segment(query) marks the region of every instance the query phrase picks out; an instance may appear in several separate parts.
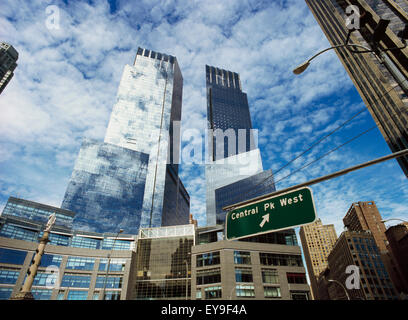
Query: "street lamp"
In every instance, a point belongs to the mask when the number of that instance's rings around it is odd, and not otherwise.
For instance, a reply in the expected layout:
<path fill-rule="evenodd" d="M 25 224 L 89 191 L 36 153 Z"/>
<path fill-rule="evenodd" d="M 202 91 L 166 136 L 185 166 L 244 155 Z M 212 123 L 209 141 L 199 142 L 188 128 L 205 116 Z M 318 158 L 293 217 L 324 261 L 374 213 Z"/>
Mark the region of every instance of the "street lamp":
<path fill-rule="evenodd" d="M 319 52 L 312 57 L 295 68 L 293 71 L 294 74 L 298 75 L 302 73 L 307 69 L 310 64 L 310 62 L 318 56 L 327 51 L 339 48 L 346 47 L 348 48 L 353 47 L 359 47 L 364 49 L 366 51 L 360 51 L 360 53 L 367 52 L 371 52 L 373 51 L 369 48 L 362 45 L 356 44 L 349 44 L 345 44 L 337 45 L 323 50 Z"/>
<path fill-rule="evenodd" d="M 116 235 L 116 236 L 114 239 L 114 241 L 111 250 L 107 255 L 108 259 L 107 267 L 104 281 L 103 292 L 103 300 L 105 300 L 106 296 L 106 289 L 108 273 L 110 266 L 111 256 L 113 252 L 117 238 L 118 238 L 119 234 L 123 232 L 123 229 L 120 229 Z"/>
<path fill-rule="evenodd" d="M 350 298 L 346 288 L 344 286 L 340 281 L 332 279 L 328 279 L 328 282 L 333 282 L 339 284 L 343 289 L 346 295 L 348 300 L 350 300 Z"/>
<path fill-rule="evenodd" d="M 383 223 L 395 220 L 395 221 L 399 221 L 403 223 L 408 223 L 408 221 L 403 220 L 398 218 L 391 218 L 389 219 L 381 220 L 382 224 Z"/>
<path fill-rule="evenodd" d="M 405 77 L 394 63 L 385 52 L 398 49 L 404 49 L 407 47 L 408 33 L 408 25 L 406 25 L 405 29 L 398 34 L 404 46 L 384 49 L 379 48 L 379 42 L 382 38 L 390 20 L 381 19 L 377 26 L 373 36 L 374 42 L 371 44 L 374 48 L 369 48 L 359 44 L 352 44 L 348 43 L 353 30 L 349 30 L 345 43 L 330 47 L 319 52 L 309 59 L 298 66 L 293 71 L 294 74 L 298 75 L 304 72 L 308 67 L 314 58 L 327 51 L 344 47 L 348 49 L 350 52 L 358 54 L 365 53 L 373 53 L 380 63 L 386 66 L 389 71 L 393 76 L 404 91 L 408 93 L 408 85 Z M 365 49 L 359 51 L 353 50 L 353 47 Z"/>

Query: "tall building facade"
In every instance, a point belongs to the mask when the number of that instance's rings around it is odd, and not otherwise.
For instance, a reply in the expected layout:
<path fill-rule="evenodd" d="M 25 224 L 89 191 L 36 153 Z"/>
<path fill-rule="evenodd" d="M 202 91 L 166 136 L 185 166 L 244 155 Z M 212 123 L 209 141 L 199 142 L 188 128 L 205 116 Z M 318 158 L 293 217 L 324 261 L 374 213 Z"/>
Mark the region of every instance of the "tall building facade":
<path fill-rule="evenodd" d="M 392 258 L 392 263 L 391 267 L 397 279 L 394 283 L 397 291 L 402 292 L 406 295 L 408 294 L 408 223 L 401 224 L 389 227 L 386 231 L 386 236 L 388 241 L 388 245 L 387 247 Z"/>
<path fill-rule="evenodd" d="M 81 231 L 75 231 L 63 224 L 64 217 L 71 218 L 73 213 L 60 209 L 26 200 L 11 198 L 4 209 L 0 219 L 0 300 L 7 300 L 20 292 L 25 280 L 38 246 L 38 239 L 42 237 L 45 224 L 41 216 L 56 213 L 56 223 L 49 234 L 49 239 L 31 290 L 35 300 L 125 300 L 130 299 L 132 290 L 131 281 L 137 239 L 135 235 L 123 234 L 119 235 L 108 233 L 103 234 Z"/>
<path fill-rule="evenodd" d="M 408 115 L 407 111 L 408 103 L 408 46 L 403 49 L 404 41 L 408 36 L 406 26 L 408 22 L 408 1 L 404 0 L 393 1 L 389 0 L 331 0 L 325 1 L 305 0 L 332 46 L 345 43 L 350 31 L 346 25 L 346 9 L 350 4 L 358 6 L 360 13 L 360 27 L 351 33 L 348 43 L 363 45 L 374 50 L 376 54 L 370 53 L 358 54 L 347 48 L 339 48 L 335 51 L 349 75 L 391 150 L 395 152 L 408 148 Z M 408 178 L 408 156 L 397 158 L 404 173 Z"/>
<path fill-rule="evenodd" d="M 348 266 L 357 266 L 359 271 L 358 283 L 354 283 L 355 287 L 349 288 L 345 285 L 342 287 L 338 283 L 326 282 L 328 294 L 331 300 L 338 300 L 347 299 L 344 289 L 346 290 L 350 299 L 377 300 L 394 300 L 398 299 L 398 295 L 395 289 L 381 258 L 380 252 L 370 231 L 345 231 L 339 237 L 333 249 L 328 257 L 328 272 L 326 272 L 326 280 L 336 280 L 343 284 L 346 284 L 347 279 L 351 273 L 346 271 Z"/>
<path fill-rule="evenodd" d="M 208 140 L 209 150 L 205 169 L 206 181 L 206 203 L 207 225 L 212 226 L 223 223 L 225 219 L 225 212 L 220 211 L 223 205 L 228 205 L 254 197 L 275 191 L 273 179 L 268 179 L 269 185 L 259 190 L 261 194 L 254 192 L 248 186 L 254 187 L 262 178 L 263 167 L 260 152 L 255 143 L 256 136 L 252 126 L 247 96 L 242 90 L 239 74 L 207 65 L 206 70 L 207 105 Z M 218 190 L 216 196 L 216 190 L 236 182 L 246 179 L 246 184 L 242 184 L 240 188 L 244 188 L 237 199 L 238 191 L 228 197 L 229 189 Z"/>
<path fill-rule="evenodd" d="M 191 250 L 195 243 L 196 229 L 194 224 L 183 225 L 154 228 L 143 228 L 139 230 L 136 257 L 136 262 L 132 271 L 134 278 L 131 299 L 138 300 L 148 300 L 152 299 L 159 300 L 179 299 L 186 300 L 191 297 Z"/>
<path fill-rule="evenodd" d="M 317 300 L 319 299 L 317 279 L 320 273 L 324 271 L 328 266 L 328 262 L 327 258 L 335 244 L 337 239 L 336 231 L 333 224 L 327 225 L 323 225 L 320 219 L 318 219 L 313 223 L 301 227 L 299 233 L 310 281 L 314 299 Z"/>
<path fill-rule="evenodd" d="M 305 269 L 303 265 L 300 248 L 297 243 L 295 231 L 291 229 L 279 232 L 275 232 L 236 241 L 216 241 L 218 228 L 212 230 L 207 228 L 198 228 L 197 243 L 192 248 L 191 271 L 191 298 L 197 300 L 221 299 L 226 300 L 254 299 L 259 300 L 310 300 L 310 289 L 307 283 Z"/>
<path fill-rule="evenodd" d="M 387 239 L 385 233 L 386 229 L 379 211 L 374 201 L 368 201 L 366 202 L 357 202 L 352 204 L 348 211 L 343 219 L 343 223 L 348 230 L 355 231 L 365 231 L 370 230 L 375 240 L 377 246 L 381 252 L 387 252 Z"/>
<path fill-rule="evenodd" d="M 1 42 L 0 45 L 0 95 L 6 86 L 14 75 L 14 71 L 17 66 L 16 60 L 18 60 L 18 53 L 13 46 L 5 42 Z"/>
<path fill-rule="evenodd" d="M 61 207 L 77 212 L 73 225 L 78 229 L 87 229 L 97 232 L 114 232 L 121 228 L 136 235 L 140 227 L 156 227 L 188 223 L 189 215 L 189 196 L 178 176 L 178 166 L 180 142 L 180 128 L 183 80 L 176 57 L 139 48 L 133 66 L 125 65 L 117 95 L 117 101 L 114 105 L 103 144 L 102 142 L 84 140 Z"/>

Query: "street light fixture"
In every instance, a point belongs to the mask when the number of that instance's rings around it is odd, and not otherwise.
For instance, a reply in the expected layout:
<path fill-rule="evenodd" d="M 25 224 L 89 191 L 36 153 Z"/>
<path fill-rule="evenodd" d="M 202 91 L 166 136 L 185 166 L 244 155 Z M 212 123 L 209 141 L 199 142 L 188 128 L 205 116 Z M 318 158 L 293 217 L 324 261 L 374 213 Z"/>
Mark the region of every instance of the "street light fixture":
<path fill-rule="evenodd" d="M 327 48 L 319 52 L 312 57 L 295 68 L 293 71 L 294 74 L 298 75 L 302 73 L 307 69 L 310 64 L 310 62 L 318 56 L 327 51 L 344 47 L 349 48 L 356 47 L 364 49 L 364 51 L 354 51 L 355 53 L 359 53 L 372 52 L 372 49 L 369 48 L 365 46 L 357 44 L 349 44 L 345 43 L 345 44 L 338 45 Z"/>
<path fill-rule="evenodd" d="M 405 29 L 398 33 L 398 34 L 404 46 L 384 49 L 379 47 L 379 43 L 383 38 L 386 32 L 386 30 L 390 21 L 381 18 L 374 31 L 372 42 L 370 42 L 371 48 L 361 45 L 348 43 L 350 38 L 351 33 L 356 30 L 349 30 L 346 40 L 344 44 L 336 45 L 321 51 L 305 62 L 301 64 L 293 70 L 294 74 L 298 75 L 304 72 L 308 67 L 313 59 L 325 52 L 330 50 L 344 47 L 348 49 L 350 52 L 358 54 L 365 53 L 373 53 L 380 62 L 381 64 L 385 65 L 390 72 L 404 91 L 408 93 L 408 86 L 405 77 L 394 63 L 385 52 L 388 51 L 407 48 L 408 32 L 408 24 L 405 25 Z M 365 49 L 357 51 L 353 49 L 353 47 Z"/>
<path fill-rule="evenodd" d="M 381 220 L 382 224 L 383 223 L 395 220 L 395 221 L 399 221 L 403 223 L 408 223 L 408 221 L 397 218 L 391 218 L 389 219 Z"/>
<path fill-rule="evenodd" d="M 121 229 L 120 229 L 116 235 L 116 236 L 114 239 L 114 241 L 111 250 L 107 255 L 108 259 L 107 267 L 104 281 L 103 292 L 103 300 L 107 299 L 106 298 L 106 289 L 108 273 L 110 268 L 111 255 L 112 255 L 115 245 L 117 239 L 120 233 L 121 233 L 125 230 Z"/>
<path fill-rule="evenodd" d="M 341 282 L 337 280 L 332 279 L 328 279 L 328 282 L 333 282 L 339 284 L 343 289 L 345 293 L 348 300 L 350 300 L 350 297 L 347 291 L 347 290 Z"/>

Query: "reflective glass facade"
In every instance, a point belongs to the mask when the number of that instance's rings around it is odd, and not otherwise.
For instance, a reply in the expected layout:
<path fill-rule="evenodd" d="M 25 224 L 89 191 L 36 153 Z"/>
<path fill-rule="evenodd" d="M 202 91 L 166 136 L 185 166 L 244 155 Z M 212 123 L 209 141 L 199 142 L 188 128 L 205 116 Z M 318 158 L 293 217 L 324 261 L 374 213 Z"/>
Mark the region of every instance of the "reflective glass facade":
<path fill-rule="evenodd" d="M 88 232 L 77 231 L 73 231 L 69 229 L 57 228 L 49 233 L 49 243 L 50 245 L 76 248 L 108 250 L 121 250 L 125 251 L 134 249 L 136 240 L 134 235 L 122 235 L 116 239 L 116 234 L 110 233 L 100 234 Z M 43 236 L 43 232 L 41 230 L 44 226 L 40 223 L 33 223 L 26 219 L 16 218 L 9 216 L 2 216 L 0 219 L 0 237 L 22 240 L 32 242 L 37 242 Z M 46 259 L 47 255 L 44 255 L 42 260 Z M 55 260 L 52 264 L 57 264 Z M 54 257 L 51 259 L 58 259 Z"/>
<path fill-rule="evenodd" d="M 206 180 L 206 203 L 207 225 L 210 226 L 216 225 L 217 221 L 222 221 L 223 219 L 222 214 L 219 214 L 219 218 L 217 220 L 217 215 L 216 190 L 230 184 L 259 173 L 263 170 L 261 157 L 259 149 L 255 149 L 248 152 L 240 154 L 212 162 L 206 164 L 205 172 Z"/>
<path fill-rule="evenodd" d="M 6 205 L 3 210 L 2 215 L 7 215 L 12 216 L 19 217 L 33 221 L 45 223 L 47 222 L 50 215 L 54 213 L 56 214 L 56 220 L 55 225 L 70 228 L 72 227 L 73 221 L 75 214 L 74 212 L 43 204 L 27 200 L 17 198 L 13 197 L 9 197 Z"/>
<path fill-rule="evenodd" d="M 190 297 L 191 265 L 191 260 L 190 253 L 195 240 L 195 234 L 194 225 L 179 226 L 147 229 L 141 229 L 139 236 L 137 247 L 136 262 L 136 269 L 133 271 L 136 276 L 136 281 L 133 299 L 186 299 L 186 296 Z"/>
<path fill-rule="evenodd" d="M 221 209 L 226 206 L 270 193 L 276 191 L 271 170 L 267 170 L 249 177 L 230 184 L 215 190 L 216 215 L 216 219 L 217 224 L 223 224 L 225 221 L 226 212 Z"/>
<path fill-rule="evenodd" d="M 84 230 L 98 232 L 114 232 L 120 228 L 124 229 L 129 233 L 137 233 L 140 223 L 140 213 L 142 209 L 144 191 L 149 155 L 107 143 L 102 143 L 85 139 L 82 144 L 77 160 L 63 200 L 62 207 L 76 212 L 73 227 L 77 230 Z"/>
<path fill-rule="evenodd" d="M 117 100 L 113 108 L 103 143 L 84 141 L 61 207 L 76 211 L 75 226 L 76 230 L 91 230 L 97 232 L 114 232 L 121 228 L 127 232 L 136 234 L 140 227 L 156 227 L 175 224 L 188 223 L 189 212 L 189 198 L 178 177 L 178 165 L 180 141 L 178 126 L 181 116 L 183 78 L 175 57 L 139 48 L 133 66 L 125 65 L 117 95 Z"/>

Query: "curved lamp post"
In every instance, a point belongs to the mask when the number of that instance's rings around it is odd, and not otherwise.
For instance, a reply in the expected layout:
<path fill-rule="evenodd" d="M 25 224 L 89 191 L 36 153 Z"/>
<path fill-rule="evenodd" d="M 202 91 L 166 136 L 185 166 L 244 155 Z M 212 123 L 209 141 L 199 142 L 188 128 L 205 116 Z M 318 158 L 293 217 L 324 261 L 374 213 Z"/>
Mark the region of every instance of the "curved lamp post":
<path fill-rule="evenodd" d="M 389 219 L 381 220 L 382 224 L 383 223 L 390 221 L 394 221 L 392 220 L 399 221 L 404 223 L 408 223 L 408 221 L 397 218 L 391 218 Z"/>
<path fill-rule="evenodd" d="M 380 63 L 386 66 L 386 67 L 395 79 L 402 89 L 406 92 L 408 92 L 408 85 L 407 80 L 398 68 L 385 52 L 397 49 L 405 49 L 408 45 L 406 37 L 408 36 L 402 36 L 401 40 L 405 44 L 401 47 L 398 47 L 385 49 L 381 49 L 377 46 L 375 50 L 359 44 L 352 44 L 348 43 L 350 32 L 344 44 L 332 46 L 319 52 L 303 63 L 296 67 L 293 71 L 294 74 L 298 75 L 304 72 L 309 66 L 311 61 L 318 56 L 327 51 L 344 47 L 348 49 L 350 52 L 358 54 L 365 53 L 373 53 Z M 354 50 L 353 47 L 365 49 L 358 51 Z"/>
<path fill-rule="evenodd" d="M 336 283 L 342 287 L 345 293 L 348 300 L 350 300 L 350 297 L 347 291 L 347 290 L 341 282 L 337 280 L 332 279 L 328 279 L 329 282 L 333 282 Z"/>
<path fill-rule="evenodd" d="M 351 47 L 357 47 L 362 48 L 365 50 L 363 51 L 357 51 L 358 53 L 373 52 L 372 49 L 369 48 L 362 45 L 356 44 L 343 44 L 334 46 L 331 47 L 323 50 L 319 52 L 306 61 L 301 64 L 294 69 L 293 72 L 294 74 L 298 75 L 302 73 L 307 69 L 310 64 L 310 62 L 318 56 L 322 54 L 327 51 L 344 47 L 350 48 Z"/>

